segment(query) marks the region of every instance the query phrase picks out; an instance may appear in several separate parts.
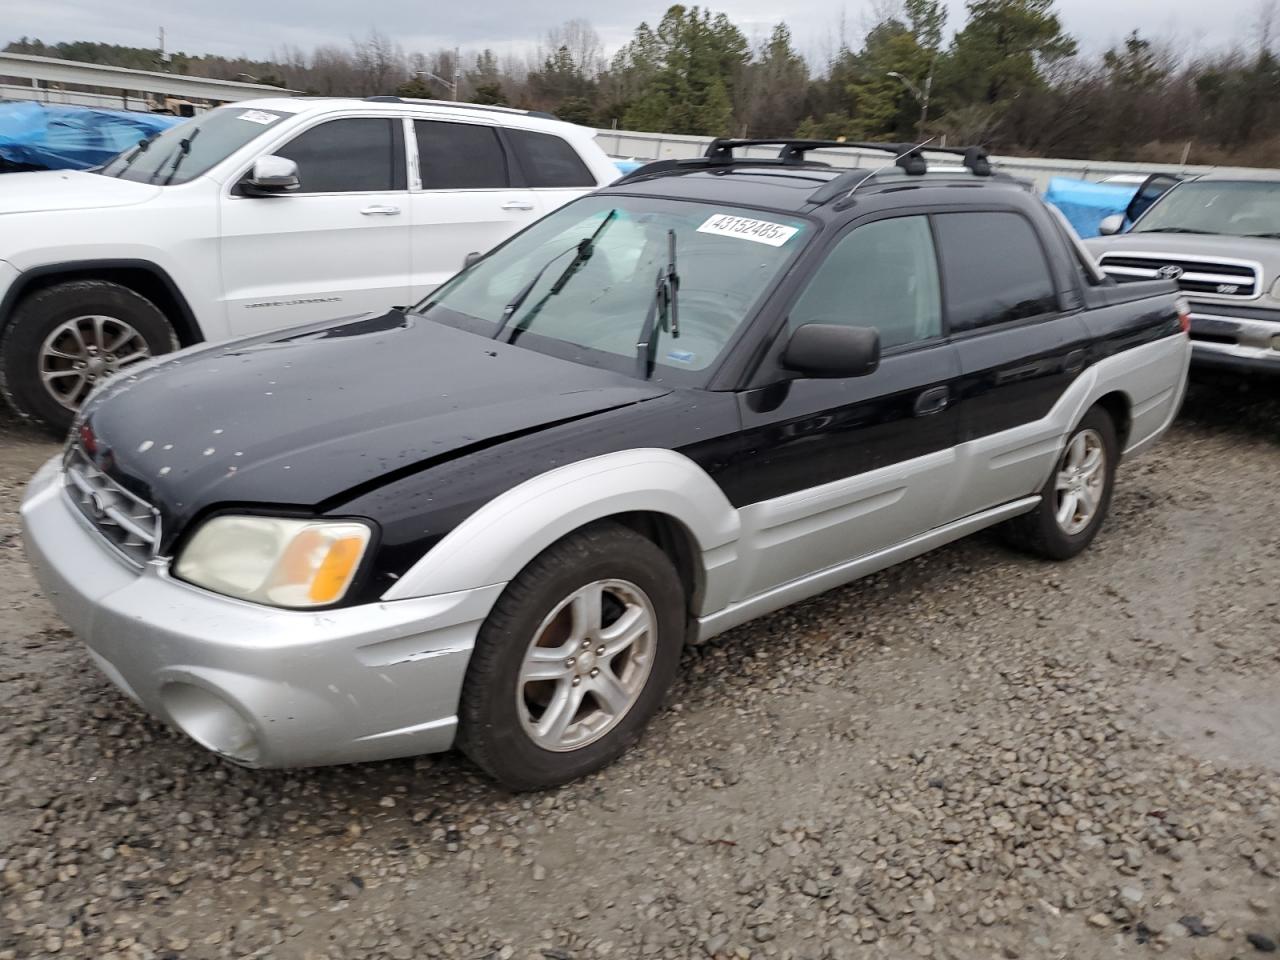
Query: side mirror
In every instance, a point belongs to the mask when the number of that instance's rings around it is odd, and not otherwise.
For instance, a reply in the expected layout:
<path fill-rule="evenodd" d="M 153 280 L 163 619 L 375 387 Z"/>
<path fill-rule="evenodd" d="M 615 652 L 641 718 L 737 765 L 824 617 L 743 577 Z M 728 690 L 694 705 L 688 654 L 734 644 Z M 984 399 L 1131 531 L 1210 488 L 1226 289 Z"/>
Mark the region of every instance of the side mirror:
<path fill-rule="evenodd" d="M 1116 213 L 1108 216 L 1101 220 L 1099 227 L 1099 233 L 1103 236 L 1110 236 L 1122 232 L 1125 224 L 1125 215 Z"/>
<path fill-rule="evenodd" d="M 297 165 L 293 160 L 278 156 L 268 155 L 257 159 L 249 172 L 240 183 L 244 193 L 254 196 L 268 196 L 281 194 L 299 189 L 300 184 Z"/>
<path fill-rule="evenodd" d="M 466 254 L 464 258 L 463 269 L 468 269 L 485 257 L 484 254 L 478 251 L 473 251 Z"/>
<path fill-rule="evenodd" d="M 880 345 L 878 329 L 830 324 L 809 323 L 796 328 L 789 339 L 782 358 L 782 364 L 787 369 L 811 378 L 842 378 L 868 375 L 877 371 L 880 359 Z"/>

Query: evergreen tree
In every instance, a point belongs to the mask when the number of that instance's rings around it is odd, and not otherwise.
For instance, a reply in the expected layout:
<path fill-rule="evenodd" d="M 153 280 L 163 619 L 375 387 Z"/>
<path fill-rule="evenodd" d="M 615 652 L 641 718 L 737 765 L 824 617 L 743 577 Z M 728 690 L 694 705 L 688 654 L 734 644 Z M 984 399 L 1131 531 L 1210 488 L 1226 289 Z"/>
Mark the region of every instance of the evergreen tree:
<path fill-rule="evenodd" d="M 1044 85 L 1042 67 L 1046 62 L 1073 55 L 1076 51 L 1076 42 L 1065 33 L 1053 8 L 1053 0 L 969 0 L 967 25 L 956 35 L 947 64 L 947 86 L 953 97 L 965 103 L 982 102 L 995 104 Z"/>

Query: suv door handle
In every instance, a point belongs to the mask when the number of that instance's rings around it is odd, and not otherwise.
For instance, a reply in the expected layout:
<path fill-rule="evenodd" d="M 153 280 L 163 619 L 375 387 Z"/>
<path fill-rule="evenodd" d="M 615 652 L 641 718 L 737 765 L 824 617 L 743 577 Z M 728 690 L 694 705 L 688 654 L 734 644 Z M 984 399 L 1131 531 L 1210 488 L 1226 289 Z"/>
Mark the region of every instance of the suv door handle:
<path fill-rule="evenodd" d="M 926 390 L 919 395 L 914 406 L 914 416 L 921 417 L 939 413 L 948 407 L 950 398 L 949 387 L 941 386 Z"/>
<path fill-rule="evenodd" d="M 392 216 L 397 215 L 401 212 L 399 206 L 384 204 L 373 204 L 361 209 L 360 214 L 367 216 L 374 216 L 378 215 L 387 216 Z"/>
<path fill-rule="evenodd" d="M 531 200 L 519 199 L 512 199 L 501 204 L 501 209 L 509 211 L 526 211 L 534 209 L 534 204 Z"/>

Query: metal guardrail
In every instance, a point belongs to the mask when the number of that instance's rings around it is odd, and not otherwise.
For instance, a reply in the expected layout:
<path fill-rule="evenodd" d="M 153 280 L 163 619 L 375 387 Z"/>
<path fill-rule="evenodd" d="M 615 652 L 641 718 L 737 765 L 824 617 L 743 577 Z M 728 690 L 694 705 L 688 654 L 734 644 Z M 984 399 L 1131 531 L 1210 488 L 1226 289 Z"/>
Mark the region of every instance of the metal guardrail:
<path fill-rule="evenodd" d="M 1249 168 L 1055 159 L 991 156 L 991 162 L 998 170 L 1033 181 L 1039 191 L 1045 190 L 1051 178 L 1059 176 L 1077 179 L 1099 181 L 1110 177 L 1129 175 L 1143 176 L 1159 172 L 1189 174 L 1245 171 Z M 691 158 L 702 155 L 713 138 L 607 129 L 599 129 L 596 140 L 606 152 L 616 157 L 631 157 L 642 160 Z M 814 155 L 833 166 L 854 168 L 883 166 L 886 162 L 885 153 L 850 148 Z M 748 148 L 737 152 L 741 157 L 776 157 L 777 148 Z"/>
<path fill-rule="evenodd" d="M 44 87 L 52 84 L 94 88 L 104 91 L 123 91 L 152 94 L 180 99 L 225 102 L 248 100 L 269 96 L 290 96 L 297 92 L 289 89 L 242 81 L 231 81 L 147 71 L 16 53 L 0 53 L 0 78 L 32 81 L 25 98 L 43 100 Z M 65 92 L 50 89 L 51 94 Z"/>

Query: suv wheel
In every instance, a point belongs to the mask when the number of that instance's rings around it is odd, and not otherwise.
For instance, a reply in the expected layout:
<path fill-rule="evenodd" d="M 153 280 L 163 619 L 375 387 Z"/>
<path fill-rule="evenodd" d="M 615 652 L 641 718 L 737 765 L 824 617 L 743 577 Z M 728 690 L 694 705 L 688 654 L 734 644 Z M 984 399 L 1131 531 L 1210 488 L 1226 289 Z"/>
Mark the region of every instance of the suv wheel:
<path fill-rule="evenodd" d="M 154 355 L 177 349 L 178 343 L 172 327 L 156 305 L 132 290 L 114 283 L 93 280 L 64 282 L 35 292 L 21 301 L 0 333 L 0 392 L 20 415 L 36 420 L 59 433 L 65 433 L 82 403 L 94 387 L 117 372 Z"/>
<path fill-rule="evenodd" d="M 1101 527 L 1110 506 L 1119 454 L 1114 421 L 1105 410 L 1094 406 L 1085 416 L 1070 436 L 1052 474 L 1041 492 L 1041 502 L 1033 511 L 1009 521 L 1005 528 L 1009 539 L 1014 545 L 1049 559 L 1064 560 L 1075 556 L 1088 547 Z"/>
<path fill-rule="evenodd" d="M 652 542 L 619 524 L 602 523 L 584 529 L 547 548 L 509 584 L 481 628 L 466 677 L 459 710 L 459 745 L 477 764 L 509 788 L 523 790 L 550 787 L 600 769 L 627 750 L 659 707 L 678 669 L 685 624 L 685 596 L 679 577 L 667 556 Z"/>

